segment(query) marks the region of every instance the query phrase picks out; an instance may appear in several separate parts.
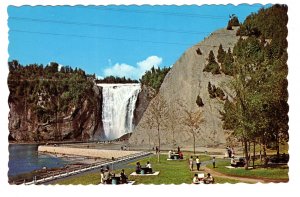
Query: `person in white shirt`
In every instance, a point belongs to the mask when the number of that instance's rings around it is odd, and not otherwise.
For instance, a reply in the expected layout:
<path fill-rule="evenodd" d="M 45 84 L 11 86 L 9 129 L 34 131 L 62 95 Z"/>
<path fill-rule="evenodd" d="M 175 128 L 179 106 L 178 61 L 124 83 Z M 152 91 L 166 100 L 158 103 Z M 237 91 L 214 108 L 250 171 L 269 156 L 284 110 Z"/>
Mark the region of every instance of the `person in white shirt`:
<path fill-rule="evenodd" d="M 196 157 L 196 161 L 197 171 L 201 170 L 200 169 L 200 163 L 201 165 L 200 160 L 198 156 Z"/>
<path fill-rule="evenodd" d="M 152 173 L 152 167 L 149 161 L 148 161 L 146 165 L 146 169 L 147 168 L 150 170 L 147 172 Z"/>
<path fill-rule="evenodd" d="M 148 161 L 146 165 L 146 168 L 152 168 L 150 162 Z"/>
<path fill-rule="evenodd" d="M 233 156 L 231 159 L 231 166 L 233 167 L 237 167 L 237 164 Z"/>
<path fill-rule="evenodd" d="M 198 176 L 199 175 L 195 174 L 193 180 L 193 184 L 199 184 L 200 182 L 198 178 Z"/>
<path fill-rule="evenodd" d="M 172 152 L 171 149 L 168 153 L 168 158 L 171 159 Z"/>

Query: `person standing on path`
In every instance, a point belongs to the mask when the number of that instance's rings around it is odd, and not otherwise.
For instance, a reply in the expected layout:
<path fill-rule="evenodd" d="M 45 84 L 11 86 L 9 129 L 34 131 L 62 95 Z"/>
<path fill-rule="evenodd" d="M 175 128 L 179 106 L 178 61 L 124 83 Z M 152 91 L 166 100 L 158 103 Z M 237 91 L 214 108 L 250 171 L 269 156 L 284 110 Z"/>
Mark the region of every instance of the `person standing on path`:
<path fill-rule="evenodd" d="M 191 156 L 189 160 L 189 163 L 190 171 L 193 171 L 193 156 Z"/>
<path fill-rule="evenodd" d="M 215 158 L 214 156 L 212 162 L 213 164 L 213 168 L 215 168 Z"/>
<path fill-rule="evenodd" d="M 196 160 L 197 171 L 201 170 L 200 169 L 200 165 L 201 163 L 199 157 L 197 155 Z"/>

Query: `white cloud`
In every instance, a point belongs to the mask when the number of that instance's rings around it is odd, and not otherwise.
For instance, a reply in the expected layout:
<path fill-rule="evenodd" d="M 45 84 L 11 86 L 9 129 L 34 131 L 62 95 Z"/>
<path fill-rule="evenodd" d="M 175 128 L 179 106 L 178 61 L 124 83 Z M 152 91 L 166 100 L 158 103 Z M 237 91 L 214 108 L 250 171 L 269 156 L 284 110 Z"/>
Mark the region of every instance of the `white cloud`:
<path fill-rule="evenodd" d="M 105 77 L 97 75 L 96 78 L 100 80 L 104 78 Z"/>
<path fill-rule="evenodd" d="M 150 56 L 144 60 L 137 62 L 135 66 L 130 65 L 125 63 L 117 63 L 111 67 L 108 68 L 104 70 L 104 75 L 106 76 L 110 76 L 110 75 L 122 77 L 124 76 L 127 78 L 135 79 L 139 79 L 143 74 L 153 66 L 156 68 L 161 65 L 162 61 L 162 58 L 157 56 Z"/>

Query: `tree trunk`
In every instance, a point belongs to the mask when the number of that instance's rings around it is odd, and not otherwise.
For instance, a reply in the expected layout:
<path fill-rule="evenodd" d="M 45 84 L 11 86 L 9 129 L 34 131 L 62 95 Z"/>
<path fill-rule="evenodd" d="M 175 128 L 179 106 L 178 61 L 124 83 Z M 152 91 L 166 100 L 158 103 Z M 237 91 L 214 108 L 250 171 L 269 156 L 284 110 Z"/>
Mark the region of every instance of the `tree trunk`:
<path fill-rule="evenodd" d="M 193 144 L 194 156 L 195 154 L 195 139 L 196 137 L 194 132 L 193 135 Z"/>
<path fill-rule="evenodd" d="M 264 160 L 264 167 L 267 167 L 268 161 L 266 151 L 266 145 L 264 142 L 263 146 L 263 150 Z"/>
<path fill-rule="evenodd" d="M 151 151 L 151 145 L 150 140 L 150 138 L 151 140 L 150 135 L 148 135 L 149 143 L 149 151 Z"/>
<path fill-rule="evenodd" d="M 279 147 L 279 137 L 277 132 L 276 139 L 276 146 L 277 158 L 279 161 L 280 156 Z"/>
<path fill-rule="evenodd" d="M 246 171 L 247 170 L 248 170 L 249 159 L 248 150 L 248 144 L 246 140 L 244 138 L 244 147 L 245 161 L 245 167 L 244 165 Z"/>
<path fill-rule="evenodd" d="M 261 141 L 260 144 L 260 163 L 262 160 L 261 147 Z"/>
<path fill-rule="evenodd" d="M 256 144 L 254 140 L 253 144 L 254 148 L 253 146 L 253 168 L 255 168 L 255 155 L 256 157 L 255 152 L 255 146 Z"/>
<path fill-rule="evenodd" d="M 158 124 L 158 163 L 160 163 L 160 129 Z"/>

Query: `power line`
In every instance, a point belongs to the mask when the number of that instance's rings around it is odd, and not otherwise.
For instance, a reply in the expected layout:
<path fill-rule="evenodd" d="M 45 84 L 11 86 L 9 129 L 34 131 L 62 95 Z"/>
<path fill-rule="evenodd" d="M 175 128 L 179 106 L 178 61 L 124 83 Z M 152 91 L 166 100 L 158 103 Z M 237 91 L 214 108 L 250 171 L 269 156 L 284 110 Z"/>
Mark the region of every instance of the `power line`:
<path fill-rule="evenodd" d="M 186 45 L 193 46 L 201 46 L 214 47 L 218 47 L 217 45 L 213 45 L 197 44 L 193 44 L 174 42 L 166 42 L 154 41 L 140 40 L 130 39 L 118 38 L 108 37 L 90 36 L 84 35 L 70 34 L 56 33 L 44 32 L 30 31 L 15 29 L 10 29 L 10 31 L 14 32 L 25 33 L 38 34 L 43 35 L 62 36 L 67 36 L 83 38 L 98 39 L 116 40 L 134 42 L 139 42 L 157 44 L 164 44 L 175 45 L 179 45 L 188 46 Z M 225 35 L 232 36 L 234 35 L 228 34 Z M 212 33 L 215 34 L 217 33 Z"/>
<path fill-rule="evenodd" d="M 136 42 L 144 42 L 148 43 L 163 44 L 180 45 L 191 45 L 186 43 L 169 42 L 165 42 L 147 41 L 143 40 L 127 39 L 120 38 L 104 37 L 92 36 L 82 35 L 72 34 L 54 33 L 46 32 L 28 31 L 15 29 L 11 29 L 10 31 L 17 32 L 27 33 L 38 34 L 45 35 L 62 36 L 69 36 L 74 37 L 87 38 L 100 39 L 117 40 L 125 41 Z"/>
<path fill-rule="evenodd" d="M 9 19 L 18 20 L 22 20 L 35 22 L 52 23 L 68 25 L 79 25 L 97 27 L 104 27 L 113 28 L 130 29 L 147 31 L 151 31 L 170 32 L 175 33 L 194 34 L 207 34 L 211 32 L 199 32 L 191 31 L 173 30 L 163 29 L 157 28 L 141 27 L 133 26 L 115 25 L 104 24 L 94 23 L 75 22 L 73 21 L 65 21 L 55 20 L 43 19 L 19 17 L 9 17 Z"/>
<path fill-rule="evenodd" d="M 104 24 L 94 23 L 88 23 L 69 21 L 51 20 L 47 19 L 43 19 L 19 17 L 10 17 L 10 19 L 17 20 L 22 20 L 36 22 L 50 23 L 54 23 L 66 25 L 81 25 L 86 26 L 101 27 L 116 28 L 127 29 L 131 29 L 147 31 L 154 31 L 174 33 L 191 34 L 199 35 L 200 34 L 208 34 L 212 32 L 200 32 L 192 31 L 172 30 L 156 28 L 144 27 L 133 26 L 113 25 Z M 214 34 L 223 35 L 227 35 L 229 34 L 223 33 L 215 33 Z"/>
<path fill-rule="evenodd" d="M 186 45 L 193 46 L 204 46 L 213 47 L 217 47 L 217 45 L 211 45 L 197 44 L 193 44 L 174 42 L 170 42 L 152 41 L 142 40 L 128 39 L 120 38 L 106 37 L 90 36 L 84 35 L 70 34 L 56 33 L 44 32 L 30 31 L 15 29 L 10 29 L 10 31 L 14 32 L 25 33 L 38 34 L 43 35 L 62 36 L 67 36 L 83 38 L 99 39 L 116 40 L 134 42 L 140 42 L 158 44 L 164 44 L 175 45 L 179 45 L 188 46 Z M 228 36 L 232 36 L 231 34 L 227 34 Z M 214 32 L 213 34 L 215 34 Z"/>
<path fill-rule="evenodd" d="M 207 15 L 196 14 L 186 13 L 168 12 L 162 11 L 144 10 L 132 9 L 118 8 L 100 7 L 76 7 L 74 8 L 85 9 L 91 9 L 101 11 L 109 10 L 110 11 L 121 12 L 125 12 L 143 14 L 156 14 L 173 16 L 188 17 L 192 17 L 203 18 L 201 19 L 206 18 L 212 19 L 211 18 L 217 19 L 221 19 L 228 18 L 228 16 Z"/>

